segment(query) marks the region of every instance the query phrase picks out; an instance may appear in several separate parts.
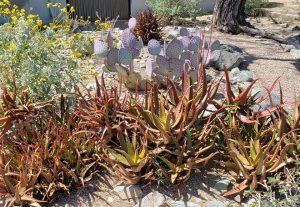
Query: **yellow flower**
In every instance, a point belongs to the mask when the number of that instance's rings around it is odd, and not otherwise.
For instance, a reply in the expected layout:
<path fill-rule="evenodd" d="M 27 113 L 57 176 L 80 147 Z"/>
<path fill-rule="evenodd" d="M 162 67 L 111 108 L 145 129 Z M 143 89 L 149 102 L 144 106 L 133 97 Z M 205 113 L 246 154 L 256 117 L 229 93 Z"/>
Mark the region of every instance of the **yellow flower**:
<path fill-rule="evenodd" d="M 38 19 L 36 22 L 37 26 L 42 26 L 43 23 L 41 19 Z"/>
<path fill-rule="evenodd" d="M 33 19 L 37 16 L 36 15 L 30 14 L 26 17 L 29 19 Z"/>
<path fill-rule="evenodd" d="M 13 22 L 14 20 L 14 22 L 17 21 L 18 18 L 16 16 L 12 16 L 11 18 Z"/>
<path fill-rule="evenodd" d="M 61 12 L 66 13 L 67 11 L 67 9 L 65 7 L 61 9 Z"/>
<path fill-rule="evenodd" d="M 82 54 L 81 53 L 76 51 L 72 51 L 72 53 L 75 57 L 80 58 Z"/>
<path fill-rule="evenodd" d="M 73 6 L 71 6 L 70 9 L 70 13 L 76 12 L 75 11 L 75 10 Z"/>
<path fill-rule="evenodd" d="M 10 5 L 10 0 L 3 0 L 3 3 L 7 5 Z"/>
<path fill-rule="evenodd" d="M 11 42 L 8 46 L 8 49 L 12 51 L 15 51 L 16 50 L 16 46 L 12 43 Z"/>
<path fill-rule="evenodd" d="M 50 2 L 48 3 L 47 4 L 47 8 L 50 8 L 52 5 L 52 3 Z"/>
<path fill-rule="evenodd" d="M 3 11 L 4 14 L 6 15 L 11 13 L 10 9 L 9 8 L 5 8 Z"/>

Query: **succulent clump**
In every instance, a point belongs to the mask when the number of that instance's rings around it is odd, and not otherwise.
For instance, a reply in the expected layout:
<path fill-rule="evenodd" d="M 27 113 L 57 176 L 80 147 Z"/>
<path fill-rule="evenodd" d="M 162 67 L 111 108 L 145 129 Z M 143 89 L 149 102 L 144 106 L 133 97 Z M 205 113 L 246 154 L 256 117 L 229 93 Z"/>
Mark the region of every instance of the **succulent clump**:
<path fill-rule="evenodd" d="M 147 45 L 150 40 L 154 39 L 160 41 L 162 40 L 162 29 L 161 24 L 162 26 L 161 20 L 150 10 L 145 10 L 147 11 L 140 12 L 137 16 L 136 21 L 136 25 L 133 31 L 136 37 L 141 37 L 145 45 Z"/>

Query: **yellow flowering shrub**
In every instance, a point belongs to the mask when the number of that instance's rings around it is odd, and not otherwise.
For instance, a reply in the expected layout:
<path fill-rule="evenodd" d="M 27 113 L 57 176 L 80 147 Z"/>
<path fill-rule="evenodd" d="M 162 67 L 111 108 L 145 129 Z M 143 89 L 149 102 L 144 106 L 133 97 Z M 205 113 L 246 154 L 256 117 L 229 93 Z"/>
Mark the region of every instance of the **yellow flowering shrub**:
<path fill-rule="evenodd" d="M 70 54 L 67 58 L 66 53 L 70 48 L 64 43 L 70 39 L 69 34 L 65 29 L 66 25 L 61 19 L 63 24 L 59 27 L 56 19 L 53 23 L 56 27 L 47 26 L 43 28 L 43 22 L 37 15 L 31 14 L 26 14 L 25 10 L 11 5 L 8 0 L 0 0 L 0 15 L 9 20 L 7 24 L 0 26 L 0 52 L 0 88 L 5 86 L 12 90 L 16 87 L 18 91 L 27 90 L 34 100 L 44 100 L 51 99 L 56 94 L 70 92 L 74 86 L 80 79 L 80 72 L 75 61 Z M 58 3 L 52 6 L 60 6 Z"/>

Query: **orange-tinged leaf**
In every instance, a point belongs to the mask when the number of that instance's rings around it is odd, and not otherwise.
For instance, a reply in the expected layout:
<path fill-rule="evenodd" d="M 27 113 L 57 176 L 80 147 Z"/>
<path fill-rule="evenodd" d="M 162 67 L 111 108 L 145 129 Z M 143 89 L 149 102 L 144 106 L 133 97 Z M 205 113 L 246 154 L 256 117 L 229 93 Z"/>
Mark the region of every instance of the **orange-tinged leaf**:
<path fill-rule="evenodd" d="M 225 197 L 233 196 L 234 195 L 238 194 L 243 191 L 247 189 L 249 186 L 247 183 L 247 180 L 245 180 L 245 181 L 239 184 L 233 189 L 229 191 L 222 195 Z"/>
<path fill-rule="evenodd" d="M 245 105 L 247 100 L 247 98 L 254 85 L 258 80 L 257 78 L 256 80 L 255 80 L 242 92 L 234 99 L 234 102 L 238 102 L 242 105 Z"/>

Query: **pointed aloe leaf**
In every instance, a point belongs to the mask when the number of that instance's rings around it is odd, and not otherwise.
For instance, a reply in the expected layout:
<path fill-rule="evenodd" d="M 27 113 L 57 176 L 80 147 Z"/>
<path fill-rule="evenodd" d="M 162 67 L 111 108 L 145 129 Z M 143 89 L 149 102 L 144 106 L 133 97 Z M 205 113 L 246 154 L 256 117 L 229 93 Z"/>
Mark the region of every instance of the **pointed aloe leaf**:
<path fill-rule="evenodd" d="M 127 166 L 131 166 L 127 159 L 126 160 L 125 156 L 122 155 L 117 153 L 117 152 L 111 149 L 108 149 L 108 150 L 111 154 L 111 155 L 117 159 L 117 161 L 118 161 Z"/>
<path fill-rule="evenodd" d="M 238 102 L 242 105 L 245 105 L 247 101 L 248 96 L 254 85 L 258 80 L 257 78 L 256 80 L 252 81 L 250 85 L 242 92 L 234 99 L 234 102 Z"/>
<path fill-rule="evenodd" d="M 260 98 L 256 100 L 256 104 L 259 104 L 260 103 L 270 96 L 271 91 L 272 92 L 279 81 L 280 79 L 280 77 L 278 77 L 274 82 L 271 87 L 267 90 L 266 91 Z"/>
<path fill-rule="evenodd" d="M 164 157 L 158 156 L 158 158 L 162 160 L 169 168 L 171 170 L 174 172 L 176 172 L 176 165 L 175 164 L 171 162 L 167 159 Z"/>
<path fill-rule="evenodd" d="M 175 104 L 176 105 L 178 105 L 179 101 L 178 92 L 175 85 L 173 81 L 168 78 L 167 81 L 170 86 L 170 88 L 169 93 L 170 97 Z"/>
<path fill-rule="evenodd" d="M 231 104 L 233 103 L 233 99 L 234 99 L 233 93 L 231 89 L 230 82 L 229 74 L 227 69 L 225 65 L 224 64 L 224 69 L 226 81 L 226 98 L 228 103 Z"/>
<path fill-rule="evenodd" d="M 164 103 L 163 96 L 160 97 L 160 101 L 159 106 L 160 104 L 159 111 L 159 117 L 161 121 L 163 124 L 164 128 L 166 128 L 166 122 L 167 116 L 165 110 L 166 110 L 164 106 Z"/>

